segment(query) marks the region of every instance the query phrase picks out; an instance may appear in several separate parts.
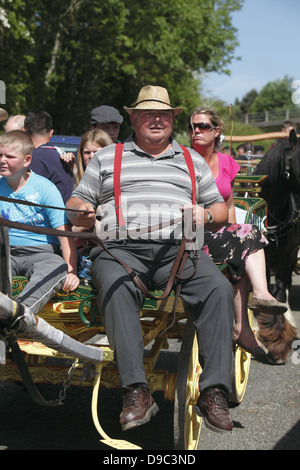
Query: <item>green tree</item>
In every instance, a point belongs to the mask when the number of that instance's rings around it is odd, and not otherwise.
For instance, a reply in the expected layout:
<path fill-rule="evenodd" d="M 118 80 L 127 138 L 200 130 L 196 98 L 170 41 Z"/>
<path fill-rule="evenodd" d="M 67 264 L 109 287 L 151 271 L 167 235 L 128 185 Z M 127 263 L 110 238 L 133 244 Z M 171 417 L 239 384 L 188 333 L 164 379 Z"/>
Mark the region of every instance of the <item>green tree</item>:
<path fill-rule="evenodd" d="M 246 94 L 241 100 L 237 99 L 235 100 L 233 109 L 235 114 L 245 114 L 250 112 L 252 108 L 253 104 L 255 100 L 258 96 L 258 92 L 254 89 L 252 89 L 252 90 L 246 93 Z"/>
<path fill-rule="evenodd" d="M 266 110 L 270 111 L 275 110 L 287 108 L 293 108 L 297 106 L 291 100 L 292 92 L 292 86 L 293 79 L 287 76 L 282 79 L 278 79 L 274 81 L 269 82 L 262 88 L 260 92 L 254 100 L 251 108 L 251 112 L 255 113 L 262 112 Z"/>
<path fill-rule="evenodd" d="M 135 100 L 140 87 L 150 83 L 168 87 L 172 103 L 183 106 L 187 111 L 178 116 L 177 128 L 185 124 L 186 115 L 199 101 L 200 74 L 206 71 L 225 71 L 233 58 L 237 43 L 236 32 L 231 20 L 232 12 L 241 8 L 243 0 L 141 0 L 89 0 L 32 0 L 32 2 L 0 0 L 6 23 L 0 17 L 1 45 L 0 59 L 5 65 L 1 70 L 1 79 L 7 83 L 7 102 L 10 112 L 26 112 L 32 108 L 46 109 L 53 115 L 56 133 L 82 134 L 89 126 L 89 117 L 91 109 L 104 103 L 118 108 L 122 112 L 123 105 L 131 105 Z M 129 123 L 125 113 L 124 133 Z M 9 59 L 16 53 L 12 64 Z M 22 30 L 17 34 L 15 27 Z"/>
<path fill-rule="evenodd" d="M 26 92 L 31 79 L 29 75 L 29 68 L 33 58 L 30 53 L 33 43 L 31 32 L 34 26 L 26 16 L 25 2 L 22 0 L 15 0 L 12 2 L 8 0 L 2 0 L 0 3 L 0 80 L 4 81 L 6 88 L 6 94 L 7 108 L 8 112 L 15 113 L 19 112 L 27 106 Z"/>

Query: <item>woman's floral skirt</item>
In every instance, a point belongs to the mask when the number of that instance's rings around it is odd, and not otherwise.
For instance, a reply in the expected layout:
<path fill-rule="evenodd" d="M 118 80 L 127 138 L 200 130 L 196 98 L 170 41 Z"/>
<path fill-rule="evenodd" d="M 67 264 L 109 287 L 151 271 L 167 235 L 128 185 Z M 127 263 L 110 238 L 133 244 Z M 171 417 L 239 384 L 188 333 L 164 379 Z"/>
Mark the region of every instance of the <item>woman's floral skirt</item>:
<path fill-rule="evenodd" d="M 216 232 L 211 232 L 205 231 L 204 236 L 204 243 L 202 250 L 216 263 L 220 263 L 227 262 L 229 269 L 229 279 L 232 284 L 237 283 L 241 278 L 244 273 L 247 259 L 250 254 L 264 248 L 268 242 L 257 226 L 249 224 L 227 224 L 218 231 Z"/>

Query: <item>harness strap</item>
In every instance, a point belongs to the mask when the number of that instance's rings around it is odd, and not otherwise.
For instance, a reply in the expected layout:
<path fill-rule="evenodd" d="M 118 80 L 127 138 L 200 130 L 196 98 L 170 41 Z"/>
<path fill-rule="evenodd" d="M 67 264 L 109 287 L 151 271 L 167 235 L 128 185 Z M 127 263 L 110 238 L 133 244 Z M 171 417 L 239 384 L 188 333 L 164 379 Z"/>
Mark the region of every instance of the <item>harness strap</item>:
<path fill-rule="evenodd" d="M 0 226 L 3 225 L 13 228 L 17 228 L 28 231 L 51 234 L 58 236 L 67 236 L 73 238 L 77 238 L 81 236 L 83 238 L 97 238 L 101 247 L 122 265 L 135 283 L 148 298 L 159 300 L 166 298 L 169 294 L 177 277 L 178 281 L 183 281 L 181 274 L 183 267 L 179 270 L 180 264 L 182 260 L 186 261 L 187 256 L 184 256 L 186 249 L 186 244 L 192 240 L 189 234 L 184 234 L 183 238 L 180 245 L 178 253 L 172 267 L 170 277 L 163 295 L 159 297 L 153 296 L 134 271 L 134 270 L 121 260 L 113 255 L 105 246 L 103 242 L 94 233 L 61 231 L 55 229 L 40 227 L 35 227 L 3 219 L 0 216 Z M 123 144 L 116 144 L 114 168 L 114 193 L 116 208 L 117 219 L 120 227 L 124 227 L 125 223 L 121 203 L 121 186 L 120 182 Z M 190 153 L 187 148 L 180 146 L 183 150 L 185 158 L 191 178 L 192 184 L 192 203 L 196 204 L 196 181 L 194 167 Z M 192 210 L 190 209 L 185 211 L 185 216 L 190 219 L 186 225 L 189 229 L 193 226 L 192 221 Z M 149 227 L 145 230 L 150 231 L 154 227 Z M 198 257 L 196 257 L 195 270 Z M 170 222 L 174 223 L 175 221 Z"/>
<path fill-rule="evenodd" d="M 0 216 L 0 226 L 17 229 L 40 234 L 51 235 L 59 237 L 77 238 L 90 239 L 98 239 L 97 235 L 93 232 L 81 232 L 65 231 L 56 229 L 30 225 L 5 219 Z"/>
<path fill-rule="evenodd" d="M 101 247 L 112 257 L 119 263 L 122 265 L 138 288 L 140 289 L 147 298 L 154 300 L 162 300 L 166 298 L 169 294 L 175 282 L 176 278 L 181 282 L 187 280 L 181 277 L 184 265 L 187 259 L 188 255 L 186 251 L 186 245 L 191 239 L 184 236 L 179 247 L 179 250 L 174 261 L 170 274 L 169 280 L 163 293 L 161 296 L 154 296 L 145 285 L 141 280 L 134 270 L 119 258 L 114 255 L 111 251 L 106 248 L 104 244 L 100 241 Z M 193 274 L 188 278 L 192 277 L 196 269 L 198 258 L 196 255 L 195 260 L 195 264 Z"/>
<path fill-rule="evenodd" d="M 56 229 L 30 225 L 5 219 L 0 216 L 0 227 L 4 227 L 17 229 L 35 233 L 64 237 L 73 238 L 80 238 L 92 240 L 98 240 L 100 244 L 101 239 L 97 235 L 95 231 L 91 232 L 81 232 L 65 231 Z M 143 227 L 139 229 L 139 234 L 143 234 L 148 233 L 179 223 L 183 220 L 181 216 L 180 218 L 174 219 L 168 222 L 156 224 L 152 226 L 147 227 Z M 130 239 L 131 233 L 135 234 L 135 229 L 126 231 Z M 105 232 L 107 239 L 110 235 L 110 232 Z"/>
<path fill-rule="evenodd" d="M 78 209 L 68 209 L 65 207 L 61 207 L 46 205 L 36 203 L 25 200 L 16 199 L 3 196 L 0 195 L 0 201 L 2 201 L 10 203 L 14 203 L 29 206 L 39 207 L 44 208 L 58 210 L 73 212 L 79 212 Z M 86 213 L 90 213 L 93 211 L 84 210 L 80 210 L 80 212 Z"/>
<path fill-rule="evenodd" d="M 103 242 L 99 239 L 95 233 L 87 232 L 82 232 L 63 231 L 55 229 L 42 227 L 33 226 L 0 218 L 0 226 L 19 229 L 26 231 L 30 231 L 37 233 L 74 238 L 78 237 L 79 235 L 83 238 L 96 239 L 101 247 L 124 267 L 133 280 L 147 297 L 158 300 L 162 299 L 168 296 L 176 277 L 176 274 L 182 257 L 185 251 L 186 245 L 191 239 L 188 235 L 183 237 L 179 250 L 172 269 L 169 281 L 164 294 L 160 297 L 153 296 L 139 278 L 132 268 L 131 268 L 121 260 L 113 255 L 111 251 L 108 250 Z M 188 219 L 188 215 L 191 210 L 185 210 L 185 215 Z M 186 225 L 192 227 L 191 223 L 187 223 Z M 147 231 L 152 228 L 154 227 L 148 227 Z M 174 219 L 173 223 L 177 221 Z"/>

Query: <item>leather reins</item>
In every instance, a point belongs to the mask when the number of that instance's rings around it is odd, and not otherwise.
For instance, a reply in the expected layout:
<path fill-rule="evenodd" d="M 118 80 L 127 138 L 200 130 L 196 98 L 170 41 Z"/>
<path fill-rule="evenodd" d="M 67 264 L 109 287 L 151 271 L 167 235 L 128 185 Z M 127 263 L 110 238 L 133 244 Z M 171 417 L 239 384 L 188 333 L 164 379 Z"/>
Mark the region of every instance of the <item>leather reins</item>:
<path fill-rule="evenodd" d="M 170 273 L 170 276 L 165 289 L 161 296 L 154 296 L 144 284 L 134 270 L 124 262 L 113 254 L 105 245 L 95 232 L 82 232 L 64 231 L 51 228 L 37 227 L 4 219 L 0 217 L 0 225 L 8 227 L 42 234 L 74 238 L 80 238 L 97 240 L 100 246 L 112 257 L 122 265 L 138 288 L 142 291 L 145 296 L 153 300 L 163 300 L 169 295 L 176 280 L 177 282 L 173 310 L 173 316 L 176 311 L 176 306 L 180 291 L 182 282 L 189 279 L 193 276 L 196 269 L 199 256 L 195 250 L 193 256 L 195 261 L 193 273 L 188 277 L 184 279 L 182 275 L 185 264 L 189 256 L 187 249 L 187 244 L 195 241 L 192 208 L 185 208 L 185 226 L 186 228 Z M 114 189 L 117 219 L 119 224 L 120 229 L 124 228 L 125 223 L 122 211 L 121 200 L 121 190 L 120 179 L 123 144 L 117 144 L 116 149 L 114 169 Z M 190 175 L 192 183 L 192 203 L 196 204 L 196 181 L 193 163 L 189 151 L 181 145 Z M 58 208 L 0 196 L 0 200 L 41 207 L 68 211 L 79 212 L 75 209 Z M 167 223 L 161 223 L 157 225 L 139 229 L 139 233 L 149 233 L 167 226 L 170 226 L 182 221 L 181 217 L 180 219 L 174 219 Z M 127 231 L 128 235 L 130 239 L 130 231 Z M 91 211 L 79 211 L 87 213 Z"/>
<path fill-rule="evenodd" d="M 171 269 L 170 276 L 165 289 L 161 296 L 156 296 L 152 294 L 132 268 L 119 258 L 114 255 L 97 236 L 95 233 L 87 232 L 88 233 L 65 231 L 49 228 L 31 226 L 26 224 L 7 220 L 0 217 L 0 226 L 4 226 L 37 233 L 75 238 L 95 239 L 106 252 L 119 263 L 121 264 L 137 287 L 146 297 L 156 301 L 165 299 L 170 293 L 176 280 L 177 281 L 172 310 L 172 321 L 170 325 L 157 336 L 160 336 L 173 326 L 176 316 L 176 309 L 181 289 L 182 283 L 183 282 L 193 277 L 197 267 L 199 255 L 194 250 L 194 268 L 192 274 L 186 278 L 182 277 L 183 272 L 189 253 L 186 249 L 187 244 L 196 240 L 187 233 L 185 233 L 179 246 L 179 249 Z M 193 223 L 192 208 L 186 208 L 185 213 L 186 222 L 185 225 L 189 228 L 193 227 Z M 140 230 L 140 232 L 150 232 L 155 229 L 162 228 L 162 225 L 168 224 L 158 224 L 157 226 L 149 227 Z M 169 226 L 183 219 L 175 219 L 168 223 Z"/>
<path fill-rule="evenodd" d="M 177 273 L 180 280 L 183 267 L 183 265 L 179 273 L 179 270 L 181 258 L 185 262 L 188 256 L 186 249 L 186 245 L 195 239 L 187 234 L 184 235 L 180 244 L 177 256 L 176 256 L 164 294 L 160 297 L 153 296 L 140 279 L 133 269 L 116 256 L 108 249 L 100 238 L 98 238 L 95 232 L 80 232 L 66 231 L 50 228 L 33 226 L 4 219 L 0 217 L 0 226 L 22 230 L 37 233 L 59 237 L 80 238 L 92 240 L 96 240 L 103 249 L 111 256 L 123 266 L 131 278 L 147 297 L 158 300 L 164 299 L 169 295 L 175 280 Z M 180 219 L 174 219 L 167 223 L 163 224 L 163 223 L 140 229 L 139 234 L 148 233 L 182 221 L 181 217 Z M 191 208 L 185 209 L 186 224 L 184 225 L 192 227 L 191 217 L 192 219 Z M 130 237 L 130 231 L 128 231 L 129 239 Z M 0 196 L 0 200 L 2 200 L 2 196 Z M 16 203 L 19 200 L 15 200 Z"/>

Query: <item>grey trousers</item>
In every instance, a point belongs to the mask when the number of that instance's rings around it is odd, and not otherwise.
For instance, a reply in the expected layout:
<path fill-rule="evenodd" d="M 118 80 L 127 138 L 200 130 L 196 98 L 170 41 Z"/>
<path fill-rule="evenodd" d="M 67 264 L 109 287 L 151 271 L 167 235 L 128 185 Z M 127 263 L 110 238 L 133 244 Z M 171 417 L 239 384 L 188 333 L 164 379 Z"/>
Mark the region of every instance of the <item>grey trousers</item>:
<path fill-rule="evenodd" d="M 199 361 L 203 370 L 199 380 L 200 391 L 213 386 L 222 386 L 229 392 L 231 388 L 232 341 L 233 315 L 234 311 L 232 286 L 225 277 L 205 254 L 200 250 L 200 257 L 195 275 L 189 280 L 183 283 L 180 296 L 188 303 L 191 313 L 194 317 L 199 347 Z M 91 272 L 93 281 L 99 293 L 98 302 L 108 338 L 111 346 L 114 349 L 122 387 L 139 382 L 146 382 L 143 361 L 143 341 L 139 313 L 143 303 L 144 296 L 131 279 L 124 268 L 106 252 L 102 250 L 93 261 Z M 119 241 L 106 243 L 107 247 L 119 258 L 132 267 L 149 289 L 164 289 L 169 278 L 171 267 L 178 250 L 178 246 L 170 244 Z M 191 256 L 187 262 L 183 276 L 186 277 L 194 271 L 194 261 Z"/>
<path fill-rule="evenodd" d="M 63 258 L 58 254 L 56 254 L 57 250 L 55 246 L 49 245 L 42 245 L 38 246 L 23 246 L 11 247 L 11 271 L 12 275 L 26 276 L 30 281 L 18 297 L 18 299 L 31 309 L 34 314 L 38 314 L 54 293 L 62 288 L 67 274 L 67 266 Z"/>

